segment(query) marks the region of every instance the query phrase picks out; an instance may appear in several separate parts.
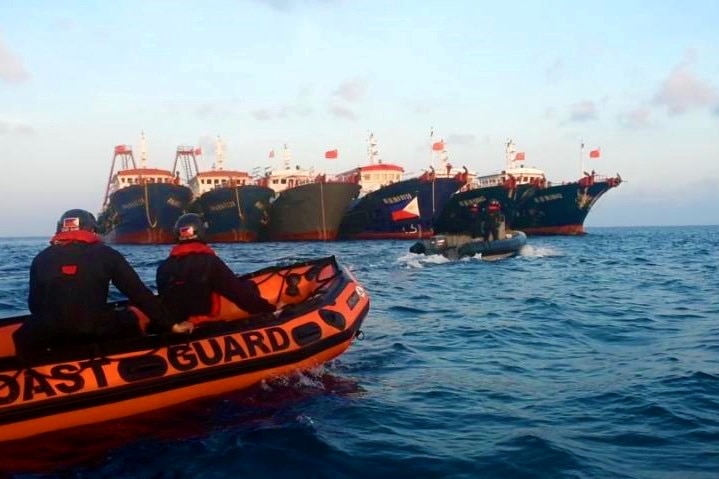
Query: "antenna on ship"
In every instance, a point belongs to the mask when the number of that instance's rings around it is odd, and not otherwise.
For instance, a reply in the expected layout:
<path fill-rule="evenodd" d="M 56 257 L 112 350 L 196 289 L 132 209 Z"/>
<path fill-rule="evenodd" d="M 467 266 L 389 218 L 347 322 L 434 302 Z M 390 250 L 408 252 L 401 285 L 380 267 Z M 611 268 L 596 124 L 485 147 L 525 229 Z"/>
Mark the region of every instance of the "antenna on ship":
<path fill-rule="evenodd" d="M 286 143 L 283 146 L 283 160 L 285 169 L 290 169 L 291 157 L 291 155 Z"/>
<path fill-rule="evenodd" d="M 217 170 L 223 170 L 224 164 L 224 146 L 220 136 L 217 134 L 215 149 L 215 166 Z"/>
<path fill-rule="evenodd" d="M 445 143 L 443 140 L 442 145 L 442 149 L 440 153 L 440 161 L 443 168 L 446 172 L 448 177 L 449 176 L 450 176 L 451 165 L 449 164 L 448 153 L 445 147 Z"/>
<path fill-rule="evenodd" d="M 375 138 L 373 133 L 370 133 L 368 141 L 368 160 L 370 165 L 374 165 L 376 163 L 381 165 L 382 161 L 379 157 L 379 152 L 377 146 L 377 142 Z"/>
<path fill-rule="evenodd" d="M 431 127 L 430 130 L 430 150 L 429 148 L 430 154 L 430 168 L 433 169 L 433 156 L 434 152 L 433 148 L 434 144 L 434 134 L 433 127 Z"/>
<path fill-rule="evenodd" d="M 144 130 L 141 131 L 140 150 L 140 156 L 141 154 L 140 163 L 140 167 L 144 169 L 145 167 L 146 169 L 147 159 L 147 154 L 146 139 L 145 135 Z"/>
<path fill-rule="evenodd" d="M 507 169 L 511 169 L 513 163 L 516 155 L 516 150 L 515 145 L 512 139 L 508 139 L 505 145 L 505 153 L 507 165 Z"/>

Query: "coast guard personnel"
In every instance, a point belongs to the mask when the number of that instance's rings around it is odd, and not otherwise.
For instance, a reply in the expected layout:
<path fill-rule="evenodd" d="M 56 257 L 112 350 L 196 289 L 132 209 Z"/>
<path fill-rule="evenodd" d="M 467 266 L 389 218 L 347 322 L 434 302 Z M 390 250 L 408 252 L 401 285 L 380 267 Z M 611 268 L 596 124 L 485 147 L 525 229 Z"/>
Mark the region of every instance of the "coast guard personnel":
<path fill-rule="evenodd" d="M 263 298 L 254 282 L 240 279 L 234 273 L 205 241 L 205 226 L 200 216 L 194 213 L 186 213 L 179 218 L 174 227 L 175 238 L 177 243 L 172 249 L 169 256 L 158 266 L 156 280 L 159 294 L 165 307 L 180 319 L 186 320 L 190 319 L 194 323 L 212 319 L 213 307 L 213 300 L 219 300 L 219 295 L 251 314 L 270 313 L 275 311 L 276 307 Z"/>
<path fill-rule="evenodd" d="M 102 243 L 96 232 L 96 221 L 92 213 L 79 209 L 72 209 L 63 214 L 57 224 L 56 234 L 50 240 L 51 245 L 39 253 L 31 263 L 28 304 L 31 315 L 14 335 L 18 350 L 27 352 L 47 349 L 62 345 L 89 343 L 100 340 L 139 336 L 151 326 L 158 330 L 187 330 L 189 325 L 175 325 L 157 297 L 145 285 L 120 252 Z M 109 285 L 111 281 L 129 300 L 132 307 L 116 310 L 108 304 Z"/>
<path fill-rule="evenodd" d="M 499 236 L 500 225 L 504 220 L 501 210 L 501 206 L 498 200 L 492 199 L 487 206 L 486 223 L 484 240 L 487 241 L 500 239 Z"/>
<path fill-rule="evenodd" d="M 469 208 L 469 233 L 472 238 L 482 237 L 485 236 L 485 220 L 484 216 L 481 211 L 479 204 L 473 203 Z"/>

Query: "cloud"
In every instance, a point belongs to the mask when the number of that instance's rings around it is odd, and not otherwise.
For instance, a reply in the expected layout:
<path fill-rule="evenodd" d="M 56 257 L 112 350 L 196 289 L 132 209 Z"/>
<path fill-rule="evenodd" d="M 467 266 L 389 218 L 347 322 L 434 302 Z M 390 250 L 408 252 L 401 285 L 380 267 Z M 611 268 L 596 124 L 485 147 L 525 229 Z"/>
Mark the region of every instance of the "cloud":
<path fill-rule="evenodd" d="M 582 122 L 596 120 L 598 116 L 596 107 L 594 102 L 586 100 L 577 103 L 571 106 L 569 116 L 567 122 Z"/>
<path fill-rule="evenodd" d="M 254 117 L 253 118 L 260 121 L 264 121 L 273 119 L 274 115 L 273 114 L 270 110 L 266 109 L 259 109 L 251 111 L 251 115 Z"/>
<path fill-rule="evenodd" d="M 447 145 L 451 147 L 453 145 L 473 145 L 476 139 L 475 135 L 469 134 L 450 134 L 446 140 Z"/>
<path fill-rule="evenodd" d="M 226 116 L 232 113 L 231 111 L 223 107 L 209 103 L 198 106 L 195 110 L 196 115 L 201 118 L 216 118 Z"/>
<path fill-rule="evenodd" d="M 549 107 L 544 110 L 543 116 L 548 120 L 553 120 L 557 118 L 557 113 L 556 109 L 552 107 Z"/>
<path fill-rule="evenodd" d="M 325 5 L 329 5 L 335 3 L 339 3 L 335 0 L 255 0 L 259 3 L 267 6 L 275 10 L 286 12 L 292 11 L 296 8 L 306 5 L 316 4 Z"/>
<path fill-rule="evenodd" d="M 261 121 L 265 121 L 279 119 L 284 119 L 294 117 L 306 117 L 311 115 L 314 111 L 311 107 L 299 105 L 287 105 L 275 109 L 265 108 L 261 108 L 253 110 L 250 113 L 254 119 Z"/>
<path fill-rule="evenodd" d="M 36 133 L 36 130 L 31 126 L 27 124 L 20 122 L 5 120 L 0 119 L 0 135 L 9 135 L 13 134 L 22 135 L 32 135 Z"/>
<path fill-rule="evenodd" d="M 635 109 L 620 115 L 619 118 L 620 123 L 625 127 L 630 128 L 643 128 L 648 127 L 651 114 L 651 110 L 647 107 L 637 107 Z"/>
<path fill-rule="evenodd" d="M 351 120 L 356 120 L 357 116 L 354 112 L 347 108 L 340 106 L 336 105 L 329 108 L 329 112 L 334 116 Z"/>
<path fill-rule="evenodd" d="M 698 78 L 692 69 L 695 62 L 695 55 L 690 51 L 685 55 L 685 59 L 674 68 L 659 88 L 652 100 L 653 105 L 666 108 L 669 115 L 678 115 L 695 108 L 699 109 L 706 108 L 715 109 L 719 108 L 719 93 L 714 86 Z"/>
<path fill-rule="evenodd" d="M 250 111 L 251 116 L 256 120 L 263 121 L 292 118 L 297 117 L 302 118 L 311 116 L 314 112 L 314 108 L 309 106 L 313 101 L 313 88 L 310 86 L 301 86 L 297 93 L 296 98 L 287 100 L 286 104 L 276 107 L 261 107 Z"/>
<path fill-rule="evenodd" d="M 240 112 L 240 105 L 241 101 L 237 98 L 229 98 L 215 101 L 210 101 L 200 104 L 195 107 L 194 112 L 197 116 L 204 119 L 211 118 L 221 118 L 236 115 Z"/>
<path fill-rule="evenodd" d="M 548 66 L 545 70 L 546 79 L 548 83 L 553 84 L 557 83 L 563 71 L 564 66 L 561 59 L 556 59 L 552 64 Z"/>
<path fill-rule="evenodd" d="M 0 80 L 4 80 L 8 83 L 21 83 L 27 81 L 30 76 L 23 65 L 21 60 L 7 49 L 0 38 Z"/>
<path fill-rule="evenodd" d="M 407 101 L 409 102 L 405 102 L 405 107 L 414 115 L 420 115 L 430 113 L 436 110 L 437 106 L 430 101 L 421 101 L 413 102 Z"/>
<path fill-rule="evenodd" d="M 356 102 L 364 98 L 367 90 L 367 81 L 357 78 L 343 82 L 333 94 L 348 102 Z"/>

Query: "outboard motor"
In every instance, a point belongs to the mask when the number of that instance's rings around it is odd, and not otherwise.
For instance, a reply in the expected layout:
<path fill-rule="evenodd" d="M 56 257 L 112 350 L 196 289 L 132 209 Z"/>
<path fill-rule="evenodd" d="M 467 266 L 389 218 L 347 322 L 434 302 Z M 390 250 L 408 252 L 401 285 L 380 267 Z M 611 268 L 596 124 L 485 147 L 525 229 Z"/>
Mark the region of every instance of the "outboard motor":
<path fill-rule="evenodd" d="M 435 235 L 430 238 L 430 249 L 431 249 L 437 252 L 443 252 L 447 247 L 447 239 L 445 235 Z"/>

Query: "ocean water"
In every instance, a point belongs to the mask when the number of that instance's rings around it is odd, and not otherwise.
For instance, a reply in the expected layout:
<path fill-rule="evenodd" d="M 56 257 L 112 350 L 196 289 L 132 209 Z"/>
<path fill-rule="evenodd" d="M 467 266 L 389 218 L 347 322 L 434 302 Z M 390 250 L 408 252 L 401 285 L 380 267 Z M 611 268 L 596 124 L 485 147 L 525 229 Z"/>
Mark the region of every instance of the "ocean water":
<path fill-rule="evenodd" d="M 258 385 L 252 389 L 115 423 L 0 447 L 0 470 L 10 477 L 147 478 L 367 478 L 719 478 L 719 227 L 593 228 L 583 237 L 531 237 L 520 257 L 494 262 L 469 259 L 454 261 L 410 254 L 408 241 L 215 245 L 218 253 L 238 272 L 249 272 L 280 261 L 333 254 L 353 271 L 372 297 L 371 310 L 363 326 L 363 337 L 338 359 L 317 370 Z M 26 312 L 27 272 L 32 257 L 46 244 L 47 238 L 0 239 L 3 256 L 0 272 L 0 315 L 11 316 Z M 166 246 L 119 246 L 143 278 L 153 288 L 155 267 L 170 249 Z"/>

